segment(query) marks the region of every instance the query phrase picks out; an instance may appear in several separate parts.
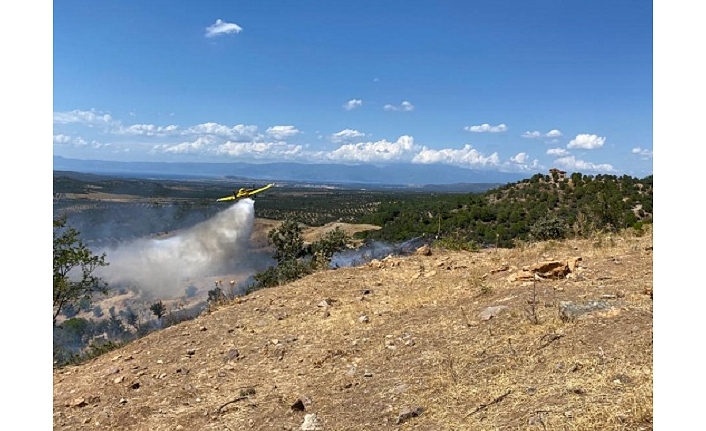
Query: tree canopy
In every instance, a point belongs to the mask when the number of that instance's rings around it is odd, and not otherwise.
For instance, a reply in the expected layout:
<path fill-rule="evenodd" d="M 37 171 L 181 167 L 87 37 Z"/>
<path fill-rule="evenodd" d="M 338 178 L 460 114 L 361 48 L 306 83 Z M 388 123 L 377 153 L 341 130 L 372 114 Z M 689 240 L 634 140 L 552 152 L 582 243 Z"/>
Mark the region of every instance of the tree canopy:
<path fill-rule="evenodd" d="M 69 307 L 78 308 L 81 300 L 90 300 L 93 294 L 98 292 L 107 293 L 107 283 L 93 274 L 98 267 L 107 266 L 105 253 L 96 256 L 80 239 L 80 232 L 74 228 L 67 225 L 66 215 L 54 220 L 53 225 L 54 229 L 53 238 L 53 322 L 55 326 L 57 318 L 64 308 Z"/>

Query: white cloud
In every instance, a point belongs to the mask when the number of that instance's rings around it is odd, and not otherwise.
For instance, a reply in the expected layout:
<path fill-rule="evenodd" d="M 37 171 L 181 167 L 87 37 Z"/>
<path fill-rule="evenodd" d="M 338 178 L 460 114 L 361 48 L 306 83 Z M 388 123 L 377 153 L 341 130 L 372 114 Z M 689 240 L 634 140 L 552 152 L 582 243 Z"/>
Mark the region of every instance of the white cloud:
<path fill-rule="evenodd" d="M 174 125 L 164 126 L 157 126 L 150 124 L 136 124 L 126 127 L 122 127 L 115 132 L 119 134 L 134 135 L 156 136 L 157 135 L 168 135 L 173 134 L 178 131 L 178 126 Z"/>
<path fill-rule="evenodd" d="M 521 152 L 516 155 L 510 158 L 511 161 L 515 163 L 521 164 L 525 164 L 526 162 L 529 158 L 528 154 L 523 152 Z"/>
<path fill-rule="evenodd" d="M 569 153 L 566 149 L 562 148 L 551 148 L 553 149 L 548 149 L 546 153 L 547 155 L 560 156 L 564 156 L 569 155 Z"/>
<path fill-rule="evenodd" d="M 530 139 L 534 139 L 543 137 L 548 138 L 557 138 L 563 135 L 558 129 L 553 129 L 548 132 L 545 135 L 538 131 L 531 131 L 533 132 L 528 131 L 523 133 L 521 137 Z"/>
<path fill-rule="evenodd" d="M 210 26 L 206 28 L 206 32 L 205 37 L 209 38 L 225 34 L 234 33 L 238 33 L 243 30 L 240 26 L 234 23 L 229 23 L 225 22 L 218 18 L 215 23 Z"/>
<path fill-rule="evenodd" d="M 383 108 L 384 110 L 393 111 L 410 111 L 414 110 L 414 106 L 408 101 L 403 101 L 400 105 L 396 106 L 390 104 L 386 104 Z"/>
<path fill-rule="evenodd" d="M 241 124 L 230 127 L 216 123 L 210 122 L 196 125 L 185 130 L 184 134 L 203 135 L 203 134 L 216 136 L 237 141 L 244 142 L 257 139 L 259 135 L 257 132 L 257 126 L 253 125 L 243 125 Z"/>
<path fill-rule="evenodd" d="M 162 152 L 176 154 L 200 154 L 216 141 L 214 138 L 209 136 L 201 136 L 190 142 L 184 142 L 174 145 L 166 144 L 154 146 L 151 152 Z"/>
<path fill-rule="evenodd" d="M 83 147 L 89 144 L 85 140 L 80 137 L 72 137 L 67 135 L 61 134 L 53 135 L 53 143 L 63 145 L 67 145 L 77 147 Z"/>
<path fill-rule="evenodd" d="M 281 142 L 249 142 L 245 143 L 241 142 L 230 142 L 230 141 L 218 146 L 215 151 L 218 154 L 232 156 L 247 156 L 252 158 L 265 160 L 270 159 L 288 159 L 295 158 L 302 154 L 302 146 L 289 144 Z"/>
<path fill-rule="evenodd" d="M 529 155 L 523 152 L 520 152 L 514 156 L 510 157 L 509 162 L 503 163 L 502 168 L 504 168 L 513 171 L 524 171 L 535 170 L 541 168 L 539 162 L 536 158 L 530 162 Z"/>
<path fill-rule="evenodd" d="M 357 138 L 361 138 L 365 136 L 365 134 L 356 130 L 349 129 L 345 129 L 341 131 L 333 134 L 332 134 L 330 138 L 331 141 L 337 143 L 343 142 Z"/>
<path fill-rule="evenodd" d="M 639 147 L 635 147 L 630 151 L 634 154 L 638 154 L 645 157 L 653 157 L 653 150 L 643 149 Z"/>
<path fill-rule="evenodd" d="M 282 140 L 300 133 L 300 131 L 291 125 L 279 125 L 270 127 L 266 131 L 267 135 L 274 137 L 275 139 Z"/>
<path fill-rule="evenodd" d="M 412 159 L 412 163 L 421 163 L 425 164 L 436 163 L 444 163 L 460 165 L 479 165 L 483 166 L 499 164 L 499 157 L 496 151 L 489 156 L 485 156 L 467 143 L 461 150 L 447 149 L 436 150 L 425 147 Z"/>
<path fill-rule="evenodd" d="M 331 160 L 347 162 L 369 162 L 392 161 L 406 161 L 412 158 L 412 154 L 419 147 L 415 145 L 411 136 L 404 135 L 399 137 L 396 142 L 390 142 L 386 140 L 352 144 L 346 144 L 328 153 L 319 154 L 325 158 Z"/>
<path fill-rule="evenodd" d="M 500 124 L 496 126 L 492 126 L 486 123 L 480 125 L 466 126 L 465 125 L 464 130 L 477 133 L 484 132 L 496 133 L 503 132 L 507 130 L 507 126 L 504 124 Z"/>
<path fill-rule="evenodd" d="M 577 159 L 573 156 L 567 156 L 559 158 L 555 162 L 556 164 L 568 170 L 581 171 L 609 172 L 612 172 L 614 169 L 612 165 L 608 164 L 595 164 L 581 160 Z"/>
<path fill-rule="evenodd" d="M 62 144 L 66 144 L 70 142 L 71 141 L 71 137 L 61 134 L 57 134 L 59 135 L 53 135 L 53 142 L 55 143 Z"/>
<path fill-rule="evenodd" d="M 363 102 L 362 100 L 358 99 L 352 99 L 348 101 L 343 105 L 343 108 L 347 110 L 351 110 L 356 108 L 362 106 Z"/>
<path fill-rule="evenodd" d="M 93 124 L 103 124 L 108 125 L 116 123 L 109 114 L 104 114 L 93 110 L 89 111 L 74 110 L 67 112 L 53 112 L 53 123 L 58 124 L 62 124 L 77 123 L 90 125 Z"/>
<path fill-rule="evenodd" d="M 606 138 L 598 136 L 594 134 L 579 134 L 572 140 L 571 140 L 567 146 L 567 148 L 592 149 L 594 149 L 602 147 L 604 143 Z"/>

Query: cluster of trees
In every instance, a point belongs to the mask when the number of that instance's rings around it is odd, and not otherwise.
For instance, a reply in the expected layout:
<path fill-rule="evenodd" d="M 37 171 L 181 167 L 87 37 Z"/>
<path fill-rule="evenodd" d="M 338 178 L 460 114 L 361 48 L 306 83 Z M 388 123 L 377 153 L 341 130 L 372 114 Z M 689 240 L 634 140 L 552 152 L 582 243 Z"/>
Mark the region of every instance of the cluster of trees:
<path fill-rule="evenodd" d="M 300 278 L 317 270 L 329 268 L 333 254 L 346 248 L 350 238 L 343 230 L 337 227 L 309 245 L 305 245 L 302 235 L 302 229 L 298 222 L 288 217 L 279 226 L 268 233 L 268 240 L 274 248 L 273 256 L 277 264 L 254 276 L 255 282 L 249 289 L 253 290 L 280 285 Z"/>
<path fill-rule="evenodd" d="M 375 213 L 364 217 L 361 221 L 382 226 L 381 230 L 362 232 L 361 238 L 399 241 L 423 235 L 441 238 L 451 237 L 461 242 L 512 248 L 517 240 L 528 240 L 561 239 L 570 235 L 585 236 L 596 230 L 614 230 L 640 226 L 652 222 L 653 176 L 638 179 L 627 176 L 602 175 L 592 176 L 575 173 L 567 178 L 538 174 L 521 182 L 509 184 L 480 194 L 430 195 L 409 199 L 404 196 L 393 196 L 382 202 Z"/>

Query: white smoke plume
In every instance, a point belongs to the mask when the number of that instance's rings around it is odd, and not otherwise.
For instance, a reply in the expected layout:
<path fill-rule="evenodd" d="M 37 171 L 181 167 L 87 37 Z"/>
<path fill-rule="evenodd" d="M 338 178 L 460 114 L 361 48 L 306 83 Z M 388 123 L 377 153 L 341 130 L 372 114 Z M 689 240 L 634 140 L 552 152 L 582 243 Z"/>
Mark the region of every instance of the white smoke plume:
<path fill-rule="evenodd" d="M 164 239 L 143 238 L 126 243 L 106 251 L 106 260 L 110 265 L 96 269 L 95 274 L 111 285 L 125 285 L 136 286 L 145 294 L 160 298 L 170 298 L 184 295 L 184 280 L 218 276 L 225 273 L 229 274 L 247 272 L 249 276 L 254 272 L 256 266 L 262 266 L 262 256 L 258 258 L 249 252 L 249 241 L 254 225 L 254 200 L 244 198 L 213 217 L 175 235 Z"/>

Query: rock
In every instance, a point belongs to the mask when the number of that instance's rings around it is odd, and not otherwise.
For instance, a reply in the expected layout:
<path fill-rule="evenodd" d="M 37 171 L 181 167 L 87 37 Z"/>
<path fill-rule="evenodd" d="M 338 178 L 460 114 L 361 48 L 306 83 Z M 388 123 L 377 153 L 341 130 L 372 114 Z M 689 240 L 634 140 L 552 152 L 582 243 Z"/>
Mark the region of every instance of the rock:
<path fill-rule="evenodd" d="M 423 413 L 423 407 L 418 406 L 414 408 L 406 408 L 401 411 L 397 418 L 395 423 L 399 425 L 403 422 L 411 418 L 417 417 Z"/>
<path fill-rule="evenodd" d="M 586 314 L 598 311 L 603 312 L 614 309 L 616 308 L 604 301 L 591 301 L 581 304 L 574 303 L 570 301 L 560 301 L 559 306 L 559 310 L 560 318 L 565 322 L 574 321 Z"/>
<path fill-rule="evenodd" d="M 494 306 L 488 307 L 479 313 L 479 318 L 482 320 L 486 321 L 498 315 L 503 311 L 509 307 L 502 305 L 498 306 Z"/>
<path fill-rule="evenodd" d="M 83 407 L 87 405 L 87 402 L 86 402 L 84 397 L 79 397 L 74 399 L 69 403 L 70 408 L 71 407 Z"/>
<path fill-rule="evenodd" d="M 422 246 L 418 248 L 417 247 L 416 254 L 419 255 L 426 256 L 430 256 L 432 253 L 431 249 L 428 244 L 427 246 L 426 244 Z"/>
<path fill-rule="evenodd" d="M 239 358 L 240 354 L 238 350 L 236 349 L 230 349 L 226 354 L 223 360 L 224 363 L 226 363 L 233 360 L 237 360 Z"/>
<path fill-rule="evenodd" d="M 369 323 L 370 320 L 369 319 L 367 315 L 363 315 L 358 318 L 358 322 L 363 323 Z"/>
<path fill-rule="evenodd" d="M 303 400 L 302 402 L 301 398 L 298 398 L 290 407 L 292 410 L 297 411 L 303 411 L 305 410 L 305 406 Z"/>
<path fill-rule="evenodd" d="M 320 420 L 316 414 L 311 413 L 305 415 L 304 420 L 300 428 L 303 431 L 312 431 L 323 430 L 323 426 Z"/>

